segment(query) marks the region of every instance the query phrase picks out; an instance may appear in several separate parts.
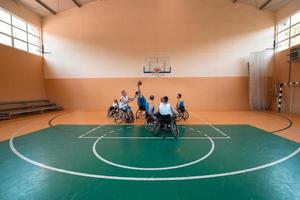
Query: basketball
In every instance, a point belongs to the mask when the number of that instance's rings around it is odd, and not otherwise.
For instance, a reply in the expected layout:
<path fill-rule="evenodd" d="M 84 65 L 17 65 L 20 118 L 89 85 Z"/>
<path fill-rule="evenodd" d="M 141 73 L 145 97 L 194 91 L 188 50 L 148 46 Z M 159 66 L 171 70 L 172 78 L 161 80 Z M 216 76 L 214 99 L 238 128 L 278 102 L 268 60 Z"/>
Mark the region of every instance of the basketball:
<path fill-rule="evenodd" d="M 142 81 L 138 81 L 138 85 L 142 85 Z"/>

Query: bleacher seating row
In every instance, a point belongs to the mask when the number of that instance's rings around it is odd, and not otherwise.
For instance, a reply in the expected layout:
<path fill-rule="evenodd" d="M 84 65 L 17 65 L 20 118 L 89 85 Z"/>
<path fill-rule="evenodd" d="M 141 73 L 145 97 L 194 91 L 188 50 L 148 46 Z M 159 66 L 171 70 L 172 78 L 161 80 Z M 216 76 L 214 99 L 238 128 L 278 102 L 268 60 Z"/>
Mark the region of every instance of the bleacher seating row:
<path fill-rule="evenodd" d="M 13 117 L 14 117 L 26 114 L 43 113 L 49 111 L 56 111 L 63 110 L 63 107 L 51 102 L 48 100 L 36 100 L 34 101 L 30 101 L 10 102 L 6 102 L 0 103 L 0 120 L 9 119 Z"/>

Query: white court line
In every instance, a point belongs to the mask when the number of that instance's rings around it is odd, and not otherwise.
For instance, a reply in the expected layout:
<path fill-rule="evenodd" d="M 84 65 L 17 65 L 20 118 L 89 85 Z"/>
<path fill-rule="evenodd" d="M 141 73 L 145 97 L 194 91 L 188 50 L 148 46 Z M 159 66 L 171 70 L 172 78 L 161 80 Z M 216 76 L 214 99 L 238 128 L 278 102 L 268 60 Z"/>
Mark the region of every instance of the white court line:
<path fill-rule="evenodd" d="M 209 174 L 194 176 L 172 177 L 131 177 L 117 176 L 113 176 L 97 174 L 86 173 L 73 171 L 50 166 L 33 160 L 21 154 L 15 147 L 13 141 L 18 132 L 19 132 L 28 126 L 33 123 L 30 123 L 20 128 L 12 134 L 9 143 L 10 148 L 15 155 L 27 162 L 38 167 L 49 170 L 65 174 L 78 176 L 83 177 L 101 179 L 113 180 L 134 181 L 175 181 L 194 180 L 214 178 L 229 176 L 237 175 L 251 172 L 263 169 L 274 166 L 286 161 L 295 156 L 300 152 L 300 146 L 295 151 L 288 155 L 278 160 L 262 165 L 254 167 L 241 170 L 234 171 L 222 173 L 213 174 Z"/>
<path fill-rule="evenodd" d="M 106 124 L 103 124 L 85 133 L 78 137 L 79 138 L 86 138 L 83 136 L 87 135 L 92 132 L 104 126 Z"/>
<path fill-rule="evenodd" d="M 163 140 L 163 137 L 141 137 L 143 136 L 136 137 L 132 136 L 132 137 L 113 136 L 108 136 L 106 137 L 101 138 L 104 139 L 126 139 L 131 140 L 129 139 L 136 140 Z M 207 139 L 207 137 L 179 137 L 176 139 L 183 140 L 192 140 Z M 230 138 L 224 137 L 209 137 L 212 139 L 223 139 L 225 140 Z M 81 139 L 99 139 L 100 135 L 99 137 L 90 137 L 88 136 Z M 168 139 L 175 140 L 174 137 L 165 137 L 165 139 Z"/>
<path fill-rule="evenodd" d="M 298 147 L 295 151 L 288 155 L 287 156 L 275 161 L 262 165 L 259 166 L 246 169 L 228 172 L 222 173 L 193 176 L 175 177 L 133 177 L 111 176 L 105 175 L 86 173 L 78 172 L 59 168 L 50 166 L 33 160 L 23 155 L 19 152 L 17 150 L 14 146 L 13 140 L 17 133 L 18 132 L 15 132 L 10 139 L 9 144 L 10 148 L 15 155 L 27 162 L 38 167 L 61 173 L 78 176 L 85 177 L 101 179 L 117 180 L 132 181 L 175 181 L 190 180 L 194 180 L 214 178 L 221 177 L 230 176 L 247 173 L 267 168 L 281 163 L 286 161 L 295 156 L 300 152 L 300 147 Z"/>
<path fill-rule="evenodd" d="M 214 126 L 206 121 L 205 119 L 201 118 L 198 116 L 194 114 L 191 114 L 194 116 L 200 120 L 201 120 L 212 128 L 214 129 L 223 135 L 228 138 L 231 138 L 229 136 Z"/>
<path fill-rule="evenodd" d="M 176 169 L 186 167 L 200 162 L 206 159 L 207 158 L 214 152 L 215 146 L 214 142 L 209 136 L 205 135 L 207 140 L 209 140 L 211 144 L 211 148 L 208 153 L 194 161 L 179 165 L 166 167 L 156 167 L 158 168 L 150 167 L 147 168 L 143 167 L 135 167 L 126 165 L 122 165 L 117 163 L 112 162 L 108 160 L 107 160 L 100 155 L 98 153 L 96 149 L 97 144 L 101 139 L 105 138 L 105 135 L 96 140 L 93 145 L 93 154 L 101 161 L 113 166 L 121 168 L 133 170 L 150 171 L 158 171 Z"/>

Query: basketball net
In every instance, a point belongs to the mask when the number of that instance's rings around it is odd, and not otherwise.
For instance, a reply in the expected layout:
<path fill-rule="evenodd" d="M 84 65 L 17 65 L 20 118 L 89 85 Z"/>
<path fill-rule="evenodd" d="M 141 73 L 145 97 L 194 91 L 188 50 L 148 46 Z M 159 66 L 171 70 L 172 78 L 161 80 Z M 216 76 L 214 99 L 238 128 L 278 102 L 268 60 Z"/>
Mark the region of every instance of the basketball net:
<path fill-rule="evenodd" d="M 152 74 L 155 76 L 159 76 L 160 74 L 161 68 L 157 67 L 154 67 L 152 70 Z"/>

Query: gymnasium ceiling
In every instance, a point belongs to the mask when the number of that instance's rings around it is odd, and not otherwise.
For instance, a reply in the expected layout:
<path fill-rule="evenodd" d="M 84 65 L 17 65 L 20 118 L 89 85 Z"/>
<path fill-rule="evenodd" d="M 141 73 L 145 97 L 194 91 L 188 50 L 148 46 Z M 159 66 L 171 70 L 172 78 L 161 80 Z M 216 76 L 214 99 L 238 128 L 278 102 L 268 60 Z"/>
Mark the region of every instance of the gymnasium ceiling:
<path fill-rule="evenodd" d="M 63 11 L 69 9 L 76 7 L 84 6 L 84 4 L 97 0 L 11 0 L 18 4 L 22 5 L 32 10 L 39 15 L 42 16 L 52 15 Z M 275 12 L 286 5 L 287 4 L 293 0 L 227 0 L 230 1 L 236 4 L 241 3 L 251 5 L 257 8 L 258 9 L 265 10 L 269 10 Z"/>

